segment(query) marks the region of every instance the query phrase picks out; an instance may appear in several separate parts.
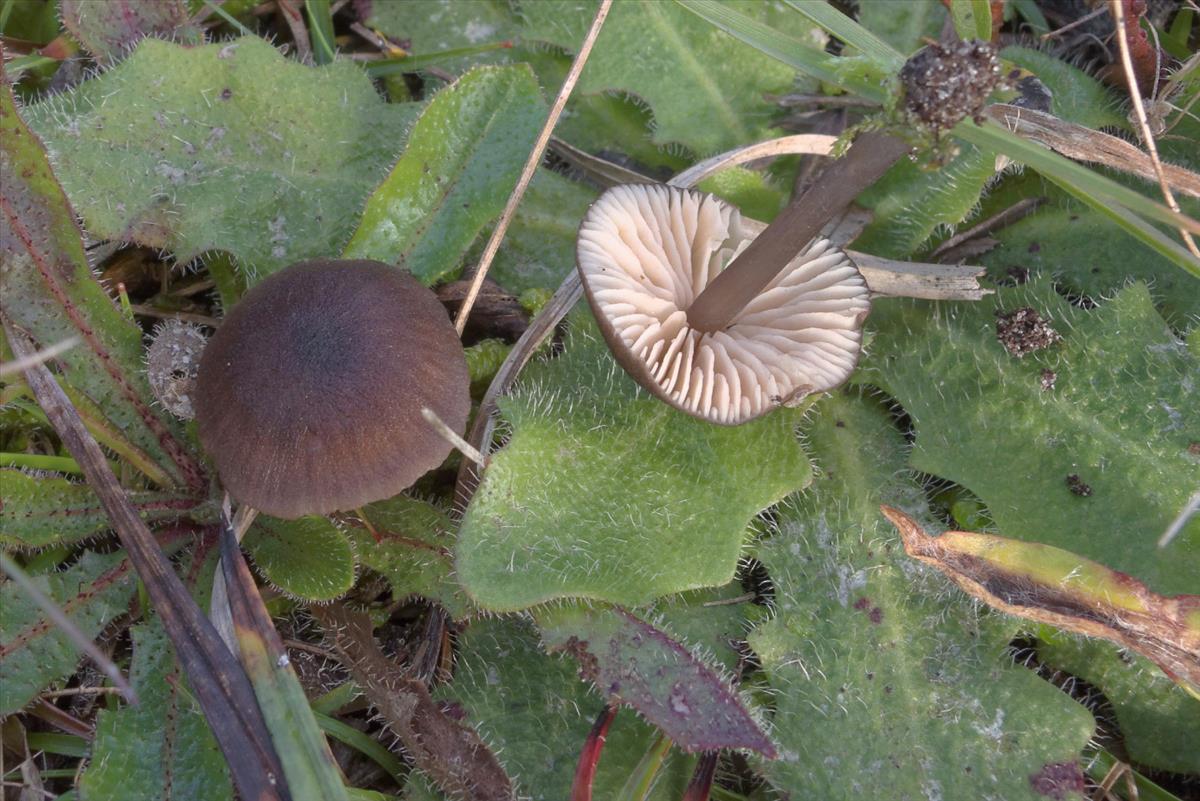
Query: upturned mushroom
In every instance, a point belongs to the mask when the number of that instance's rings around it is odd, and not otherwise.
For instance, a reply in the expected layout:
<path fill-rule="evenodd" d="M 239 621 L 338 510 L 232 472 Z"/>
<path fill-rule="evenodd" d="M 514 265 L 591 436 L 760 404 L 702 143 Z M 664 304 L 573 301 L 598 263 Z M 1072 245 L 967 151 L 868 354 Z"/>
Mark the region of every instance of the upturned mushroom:
<path fill-rule="evenodd" d="M 756 237 L 735 208 L 706 193 L 666 186 L 637 184 L 614 187 L 603 194 L 586 213 L 577 239 L 577 260 L 582 282 L 602 332 L 620 365 L 642 386 L 674 407 L 717 424 L 736 425 L 844 382 L 855 367 L 861 346 L 863 321 L 869 310 L 869 289 L 853 262 L 826 240 L 817 240 L 788 262 L 747 304 L 736 299 L 730 322 L 717 330 L 701 329 L 691 318 L 690 306 Z"/>
<path fill-rule="evenodd" d="M 379 262 L 318 260 L 299 263 L 271 276 L 252 288 L 227 316 L 201 357 L 195 394 L 199 436 L 229 494 L 240 503 L 283 519 L 348 510 L 397 494 L 444 460 L 452 447 L 421 415 L 428 407 L 455 432 L 462 432 L 469 412 L 468 373 L 464 353 L 452 323 L 437 297 L 409 274 Z"/>

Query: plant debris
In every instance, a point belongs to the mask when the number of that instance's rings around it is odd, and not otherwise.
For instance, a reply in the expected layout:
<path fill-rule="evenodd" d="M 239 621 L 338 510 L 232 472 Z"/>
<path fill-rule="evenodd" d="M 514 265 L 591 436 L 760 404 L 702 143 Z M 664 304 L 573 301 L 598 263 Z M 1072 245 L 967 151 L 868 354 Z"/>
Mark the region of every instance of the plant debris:
<path fill-rule="evenodd" d="M 995 48 L 988 42 L 971 40 L 950 45 L 932 44 L 920 50 L 907 61 L 899 73 L 904 89 L 904 107 L 910 117 L 928 127 L 936 137 L 968 117 L 981 121 L 981 112 L 989 96 L 1001 84 L 1001 67 Z"/>
<path fill-rule="evenodd" d="M 1066 478 L 1066 484 L 1071 493 L 1080 497 L 1090 497 L 1093 492 L 1092 487 L 1081 479 L 1078 474 L 1069 474 Z"/>
<path fill-rule="evenodd" d="M 1012 356 L 1021 358 L 1030 353 L 1047 348 L 1062 340 L 1061 335 L 1035 310 L 1029 307 L 1024 307 L 1008 312 L 997 311 L 996 336 Z"/>

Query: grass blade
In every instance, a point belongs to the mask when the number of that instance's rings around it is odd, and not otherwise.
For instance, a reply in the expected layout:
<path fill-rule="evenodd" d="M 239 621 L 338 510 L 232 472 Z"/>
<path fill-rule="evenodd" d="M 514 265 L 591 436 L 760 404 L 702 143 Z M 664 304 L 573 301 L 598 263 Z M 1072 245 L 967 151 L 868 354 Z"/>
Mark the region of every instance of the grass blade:
<path fill-rule="evenodd" d="M 785 0 L 786 4 L 806 17 L 836 38 L 851 46 L 889 71 L 898 71 L 905 61 L 905 56 L 851 18 L 823 0 Z"/>
<path fill-rule="evenodd" d="M 320 798 L 326 801 L 347 801 L 346 791 L 335 761 L 308 702 L 243 557 L 229 519 L 223 513 L 221 523 L 221 564 L 227 589 L 234 630 L 243 664 L 253 686 L 273 741 L 277 747 L 288 783 L 297 799 Z"/>
<path fill-rule="evenodd" d="M 951 0 L 949 9 L 956 32 L 962 40 L 978 39 L 984 41 L 991 41 L 991 12 L 989 0 Z"/>
<path fill-rule="evenodd" d="M 318 65 L 332 63 L 336 56 L 336 48 L 330 0 L 306 0 L 306 11 L 309 21 L 309 27 L 314 59 Z"/>
<path fill-rule="evenodd" d="M 737 39 L 782 62 L 806 74 L 878 103 L 883 103 L 887 96 L 880 83 L 887 73 L 872 62 L 869 76 L 860 69 L 856 71 L 843 69 L 847 63 L 855 60 L 830 56 L 713 0 L 675 0 L 684 8 Z"/>

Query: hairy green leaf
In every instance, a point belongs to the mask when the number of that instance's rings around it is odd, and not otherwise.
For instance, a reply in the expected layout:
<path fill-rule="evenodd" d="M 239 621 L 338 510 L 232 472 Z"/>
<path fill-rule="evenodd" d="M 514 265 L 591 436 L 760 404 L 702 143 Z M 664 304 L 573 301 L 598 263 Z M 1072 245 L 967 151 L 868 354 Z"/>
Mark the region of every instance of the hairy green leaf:
<path fill-rule="evenodd" d="M 859 202 L 873 211 L 874 219 L 855 242 L 855 248 L 880 256 L 902 258 L 914 253 L 939 227 L 958 225 L 974 212 L 986 185 L 995 173 L 996 153 L 968 145 L 948 164 L 938 167 L 915 163 L 903 158 L 879 181 L 861 195 Z"/>
<path fill-rule="evenodd" d="M 1200 701 L 1193 697 L 1145 658 L 1098 639 L 1085 639 L 1049 630 L 1038 648 L 1038 658 L 1045 664 L 1087 681 L 1096 686 L 1112 706 L 1123 742 L 1131 760 L 1141 765 L 1183 774 L 1200 774 L 1200 752 L 1194 747 L 1200 740 Z"/>
<path fill-rule="evenodd" d="M 32 125 L 46 140 L 66 191 L 92 235 L 163 248 L 185 263 L 210 250 L 228 250 L 252 281 L 299 259 L 333 256 L 349 237 L 368 194 L 397 153 L 418 108 L 415 104 L 385 104 L 358 67 L 345 62 L 314 69 L 289 61 L 261 38 L 248 37 L 230 42 L 189 48 L 147 39 L 120 65 L 77 87 L 29 107 Z"/>
<path fill-rule="evenodd" d="M 481 67 L 473 70 L 434 97 L 413 128 L 406 151 L 387 177 L 369 198 L 360 224 L 344 253 L 347 258 L 369 258 L 403 265 L 424 283 L 431 284 L 456 274 L 466 251 L 483 228 L 503 210 L 547 113 L 532 71 L 525 65 L 504 67 Z"/>
<path fill-rule="evenodd" d="M 83 0 L 60 0 L 63 24 L 80 43 L 102 63 L 106 64 L 114 62 L 125 56 L 137 42 L 148 36 L 170 38 L 191 45 L 203 42 L 203 32 L 199 26 L 190 22 L 187 4 L 182 0 L 110 0 L 100 3 Z"/>
<path fill-rule="evenodd" d="M 1013 270 L 1019 277 L 1024 269 L 1033 274 L 1049 274 L 1066 289 L 1095 300 L 1111 295 L 1132 280 L 1141 280 L 1147 283 L 1164 318 L 1173 325 L 1181 327 L 1200 316 L 1200 280 L 1182 273 L 1162 257 L 1152 254 L 1090 209 L 1073 206 L 1066 208 L 1044 208 L 994 234 L 1000 246 L 979 258 L 994 278 L 1011 280 Z"/>
<path fill-rule="evenodd" d="M 72 673 L 79 659 L 79 652 L 66 634 L 56 628 L 35 603 L 11 580 L 0 584 L 0 717 L 21 710 L 42 688 Z M 133 592 L 133 569 L 122 551 L 101 556 L 86 550 L 80 560 L 64 571 L 32 577 L 46 595 L 59 606 L 85 635 L 95 637 L 108 621 L 124 611 Z"/>
<path fill-rule="evenodd" d="M 1120 110 L 1118 100 L 1110 90 L 1094 78 L 1075 66 L 1041 51 L 1029 48 L 1011 46 L 1003 49 L 1000 54 L 1002 58 L 1030 71 L 1049 89 L 1052 95 L 1051 111 L 1055 116 L 1094 129 L 1129 130 L 1130 122 Z"/>
<path fill-rule="evenodd" d="M 38 548 L 74 542 L 108 530 L 111 525 L 98 497 L 90 487 L 60 478 L 30 476 L 16 470 L 0 470 L 0 498 L 4 499 L 0 512 L 0 545 L 27 548 Z M 178 518 L 197 505 L 195 498 L 171 492 L 129 492 L 133 505 L 147 521 Z"/>
<path fill-rule="evenodd" d="M 293 597 L 311 601 L 327 601 L 335 599 L 346 593 L 355 581 L 355 555 L 348 537 L 324 516 L 308 516 L 293 520 L 282 520 L 260 515 L 245 537 L 244 546 L 259 571 L 274 585 Z"/>
<path fill-rule="evenodd" d="M 916 429 L 912 466 L 964 485 L 984 501 L 1002 536 L 1051 544 L 1139 578 L 1157 592 L 1169 595 L 1196 591 L 1195 575 L 1200 575 L 1200 518 L 1187 525 L 1170 551 L 1154 548 L 1155 542 L 1200 482 L 1200 461 L 1188 450 L 1200 437 L 1200 365 L 1157 314 L 1145 285 L 1133 285 L 1093 311 L 1072 308 L 1045 279 L 999 292 L 976 303 L 941 306 L 898 300 L 877 303 L 872 318 L 878 334 L 858 380 L 882 386 L 904 406 Z M 1025 308 L 1033 309 L 1063 340 L 1018 359 L 997 340 L 998 315 Z"/>
<path fill-rule="evenodd" d="M 747 749 L 773 757 L 776 750 L 727 678 L 688 650 L 669 632 L 621 608 L 598 606 L 593 608 L 580 604 L 562 604 L 536 610 L 534 617 L 549 650 L 563 650 L 578 658 L 581 674 L 606 696 L 634 708 L 687 752 L 713 751 L 723 749 Z"/>
<path fill-rule="evenodd" d="M 501 402 L 502 413 L 514 431 L 506 447 L 495 455 L 465 515 L 456 550 L 457 575 L 471 596 L 486 609 L 517 610 L 552 598 L 587 597 L 634 607 L 663 594 L 726 583 L 732 578 L 749 522 L 763 509 L 810 481 L 810 467 L 792 432 L 802 412 L 784 409 L 740 427 L 719 427 L 691 418 L 643 392 L 617 367 L 589 317 L 579 316 L 573 326 L 565 354 L 544 364 L 530 366 L 515 393 Z"/>
<path fill-rule="evenodd" d="M 513 39 L 517 34 L 517 20 L 507 0 L 418 0 L 414 2 L 391 2 L 371 3 L 367 25 L 388 35 L 409 42 L 406 46 L 412 55 L 419 57 L 445 51 L 453 51 Z M 502 50 L 470 57 L 471 63 L 504 59 L 507 53 Z M 451 60 L 441 66 L 456 70 L 465 60 Z"/>
<path fill-rule="evenodd" d="M 893 48 L 906 58 L 923 46 L 925 38 L 938 39 L 947 16 L 945 6 L 938 0 L 908 0 L 900 5 L 892 0 L 860 0 L 858 7 L 858 22 Z"/>
<path fill-rule="evenodd" d="M 539 648 L 537 634 L 527 622 L 513 619 L 487 619 L 474 622 L 458 641 L 455 682 L 435 690 L 435 698 L 458 705 L 502 759 L 519 786 L 521 796 L 540 801 L 557 801 L 568 798 L 580 751 L 604 700 L 576 677 L 577 666 L 570 660 L 546 654 Z M 654 740 L 656 731 L 627 710 L 620 711 L 610 728 L 593 787 L 594 799 L 612 799 Z M 675 801 L 680 799 L 694 760 L 675 751 L 669 755 L 650 797 L 654 801 Z"/>
<path fill-rule="evenodd" d="M 539 170 L 535 175 L 499 250 L 488 275 L 509 291 L 518 294 L 530 289 L 555 289 L 575 264 L 575 239 L 580 222 L 597 193 L 589 187 L 546 170 Z M 483 243 L 475 243 L 468 261 L 476 261 L 483 248 Z"/>
<path fill-rule="evenodd" d="M 89 801 L 154 801 L 168 798 L 180 801 L 222 801 L 231 797 L 233 792 L 227 768 L 201 711 L 183 688 L 184 676 L 161 624 L 156 620 L 132 628 L 133 656 L 129 677 L 138 695 L 139 705 L 100 710 L 88 765 L 80 780 L 80 790 Z"/>
<path fill-rule="evenodd" d="M 679 143 L 704 156 L 768 136 L 772 108 L 763 100 L 764 93 L 789 91 L 796 77 L 790 69 L 753 50 L 737 45 L 727 36 L 673 3 L 636 1 L 615 4 L 601 32 L 576 91 L 583 94 L 622 92 L 641 98 L 653 111 L 653 141 L 658 144 Z M 543 0 L 522 6 L 524 36 L 574 52 L 583 38 L 597 4 L 578 0 Z M 796 38 L 807 37 L 816 48 L 821 44 L 811 38 L 814 27 L 800 15 L 768 4 L 737 2 L 731 6 Z"/>
<path fill-rule="evenodd" d="M 348 532 L 363 565 L 383 575 L 389 581 L 394 599 L 401 599 L 412 596 L 420 596 L 440 603 L 455 620 L 465 618 L 473 609 L 463 590 L 453 576 L 453 548 L 455 527 L 448 513 L 432 503 L 401 495 L 388 500 L 370 504 L 361 511 L 382 539 L 378 543 L 365 528 L 351 528 Z"/>
<path fill-rule="evenodd" d="M 808 437 L 821 472 L 810 490 L 781 505 L 777 530 L 758 551 L 774 585 L 776 617 L 751 633 L 750 645 L 763 661 L 774 710 L 772 731 L 782 753 L 779 760 L 761 763 L 759 768 L 780 793 L 825 798 L 973 798 L 1038 799 L 1035 776 L 1076 778 L 1079 786 L 1064 782 L 1056 799 L 1081 798 L 1082 775 L 1076 763 L 1092 729 L 1091 715 L 1031 671 L 1014 664 L 1006 649 L 1016 627 L 1011 620 L 979 610 L 935 573 L 907 560 L 896 534 L 878 512 L 882 501 L 922 514 L 925 504 L 920 488 L 906 476 L 903 439 L 878 403 L 839 394 L 819 404 Z"/>
<path fill-rule="evenodd" d="M 200 468 L 181 443 L 179 427 L 152 408 L 152 396 L 142 369 L 141 331 L 124 317 L 91 274 L 74 214 L 51 169 L 45 149 L 18 114 L 9 83 L 0 79 L 0 218 L 4 223 L 0 230 L 0 312 L 45 348 L 76 337 L 81 343 L 57 357 L 67 382 L 107 418 L 103 427 L 116 430 L 132 447 L 148 455 L 150 477 L 161 484 L 180 483 L 196 488 L 204 484 Z"/>

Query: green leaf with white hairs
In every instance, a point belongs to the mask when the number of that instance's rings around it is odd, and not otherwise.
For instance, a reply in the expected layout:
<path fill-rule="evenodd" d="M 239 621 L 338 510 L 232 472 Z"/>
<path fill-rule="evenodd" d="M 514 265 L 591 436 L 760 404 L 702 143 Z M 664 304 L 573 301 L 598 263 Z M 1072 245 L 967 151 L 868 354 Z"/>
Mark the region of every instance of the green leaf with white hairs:
<path fill-rule="evenodd" d="M 435 96 L 414 126 L 405 152 L 388 175 L 368 199 L 360 224 L 343 253 L 346 258 L 368 258 L 402 265 L 424 283 L 431 284 L 457 275 L 468 248 L 489 222 L 498 217 L 515 185 L 547 113 L 535 76 L 526 64 L 506 67 L 478 67 Z"/>
<path fill-rule="evenodd" d="M 456 549 L 457 576 L 468 592 L 482 607 L 499 611 L 517 610 L 555 598 L 586 597 L 633 607 L 672 592 L 725 584 L 732 578 L 750 523 L 759 512 L 810 481 L 810 466 L 793 433 L 803 411 L 783 409 L 739 427 L 720 427 L 693 418 L 644 393 L 617 367 L 589 316 L 578 315 L 563 356 L 527 368 L 514 394 L 500 401 L 501 413 L 513 432 L 506 446 L 494 456 L 463 520 Z"/>
<path fill-rule="evenodd" d="M 1014 664 L 1008 648 L 1017 622 L 977 607 L 939 574 L 907 558 L 896 533 L 879 513 L 880 503 L 893 504 L 921 517 L 927 514 L 923 492 L 905 470 L 905 443 L 880 402 L 837 394 L 817 405 L 806 435 L 820 473 L 809 490 L 786 501 L 777 512 L 778 527 L 757 550 L 774 586 L 774 618 L 751 632 L 749 644 L 762 661 L 780 759 L 756 765 L 780 795 L 829 799 L 890 798 L 997 798 L 1045 801 L 1037 786 L 1055 787 L 1057 799 L 1082 799 L 1069 780 L 1083 781 L 1077 762 L 1094 726 L 1089 713 L 1027 668 Z"/>
<path fill-rule="evenodd" d="M 53 477 L 37 477 L 8 469 L 0 471 L 0 498 L 4 499 L 0 512 L 0 545 L 21 548 L 41 548 L 53 545 L 72 543 L 109 530 L 111 525 L 97 495 L 88 485 Z M 142 491 L 128 493 L 133 505 L 147 521 L 177 519 L 198 505 L 196 499 L 179 493 Z"/>
<path fill-rule="evenodd" d="M 247 534 L 243 543 L 255 566 L 272 584 L 291 596 L 310 601 L 330 601 L 342 596 L 353 586 L 355 575 L 355 554 L 348 537 L 324 516 L 308 516 L 293 520 L 283 520 L 260 514 Z"/>
<path fill-rule="evenodd" d="M 1091 683 L 1101 692 L 1111 705 L 1125 746 L 1132 761 L 1140 765 L 1181 774 L 1200 775 L 1200 751 L 1194 745 L 1200 741 L 1200 702 L 1145 658 L 1103 640 L 1082 638 L 1045 627 L 1037 651 L 1038 659 L 1044 664 Z"/>
<path fill-rule="evenodd" d="M 80 790 L 89 801 L 152 801 L 168 798 L 184 801 L 223 801 L 233 794 L 229 772 L 203 715 L 186 687 L 184 676 L 158 618 L 132 628 L 133 654 L 129 676 L 140 703 L 100 710 L 88 765 L 80 780 Z"/>
<path fill-rule="evenodd" d="M 1134 284 L 1091 311 L 1073 307 L 1056 293 L 1047 277 L 968 304 L 935 305 L 905 300 L 876 302 L 870 322 L 877 333 L 857 380 L 885 388 L 910 415 L 917 434 L 910 463 L 918 469 L 960 483 L 982 499 L 1002 536 L 1054 545 L 1133 576 L 1165 595 L 1195 592 L 1200 568 L 1200 517 L 1187 524 L 1170 550 L 1153 545 L 1200 483 L 1200 459 L 1191 450 L 1200 437 L 1200 363 L 1157 314 L 1146 286 Z M 1017 359 L 997 339 L 997 314 L 1030 307 L 1060 335 L 1063 341 Z"/>
<path fill-rule="evenodd" d="M 603 698 L 577 678 L 578 665 L 570 658 L 544 653 L 536 632 L 527 621 L 509 618 L 476 620 L 457 640 L 455 681 L 434 690 L 435 699 L 458 705 L 501 759 L 517 785 L 520 797 L 540 801 L 559 801 L 570 797 L 572 781 L 586 737 L 605 703 Z M 658 733 L 629 710 L 620 711 L 611 725 L 592 789 L 594 799 L 614 799 L 642 757 L 651 747 Z M 648 798 L 652 801 L 676 801 L 681 797 L 695 760 L 672 749 Z M 438 797 L 417 795 L 413 798 Z"/>
<path fill-rule="evenodd" d="M 796 78 L 792 70 L 763 55 L 739 46 L 723 34 L 670 2 L 616 2 L 606 20 L 575 92 L 581 95 L 620 92 L 638 97 L 649 105 L 654 117 L 652 138 L 656 144 L 679 143 L 704 156 L 767 137 L 773 109 L 762 95 L 790 91 Z M 598 3 L 575 0 L 541 0 L 522 6 L 524 39 L 545 42 L 573 52 L 582 40 Z M 755 21 L 772 26 L 795 38 L 807 38 L 809 48 L 818 49 L 822 43 L 812 37 L 813 25 L 786 8 L 760 3 L 735 3 L 738 9 Z"/>
<path fill-rule="evenodd" d="M 20 710 L 48 685 L 72 673 L 80 658 L 79 649 L 12 580 L 0 583 L 0 717 Z M 125 611 L 134 589 L 134 573 L 123 552 L 101 555 L 86 550 L 81 559 L 66 570 L 32 577 L 44 594 L 62 610 L 85 636 L 95 637 L 108 622 Z"/>
<path fill-rule="evenodd" d="M 1050 275 L 1065 289 L 1096 300 L 1110 296 L 1135 279 L 1147 283 L 1156 305 L 1169 324 L 1181 329 L 1200 316 L 1200 281 L 1178 270 L 1165 258 L 1146 252 L 1141 245 L 1092 210 L 1071 203 L 1063 206 L 1043 206 L 1034 213 L 992 234 L 1000 245 L 978 258 L 994 279 L 1011 281 L 1010 268 L 1027 269 L 1032 274 Z"/>
<path fill-rule="evenodd" d="M 27 108 L 32 127 L 45 139 L 66 192 L 93 236 L 128 241 L 167 250 L 183 263 L 211 250 L 227 250 L 253 280 L 300 259 L 331 256 L 348 240 L 372 185 L 398 154 L 419 105 L 384 103 L 358 67 L 346 61 L 315 69 L 290 61 L 258 37 L 190 48 L 148 39 L 117 67 Z"/>
<path fill-rule="evenodd" d="M 453 574 L 453 547 L 455 539 L 455 525 L 446 511 L 429 502 L 402 495 L 365 506 L 361 513 L 380 537 L 380 542 L 364 527 L 354 525 L 347 531 L 363 565 L 386 578 L 396 599 L 420 596 L 442 605 L 453 619 L 459 620 L 467 616 L 475 609 Z"/>

